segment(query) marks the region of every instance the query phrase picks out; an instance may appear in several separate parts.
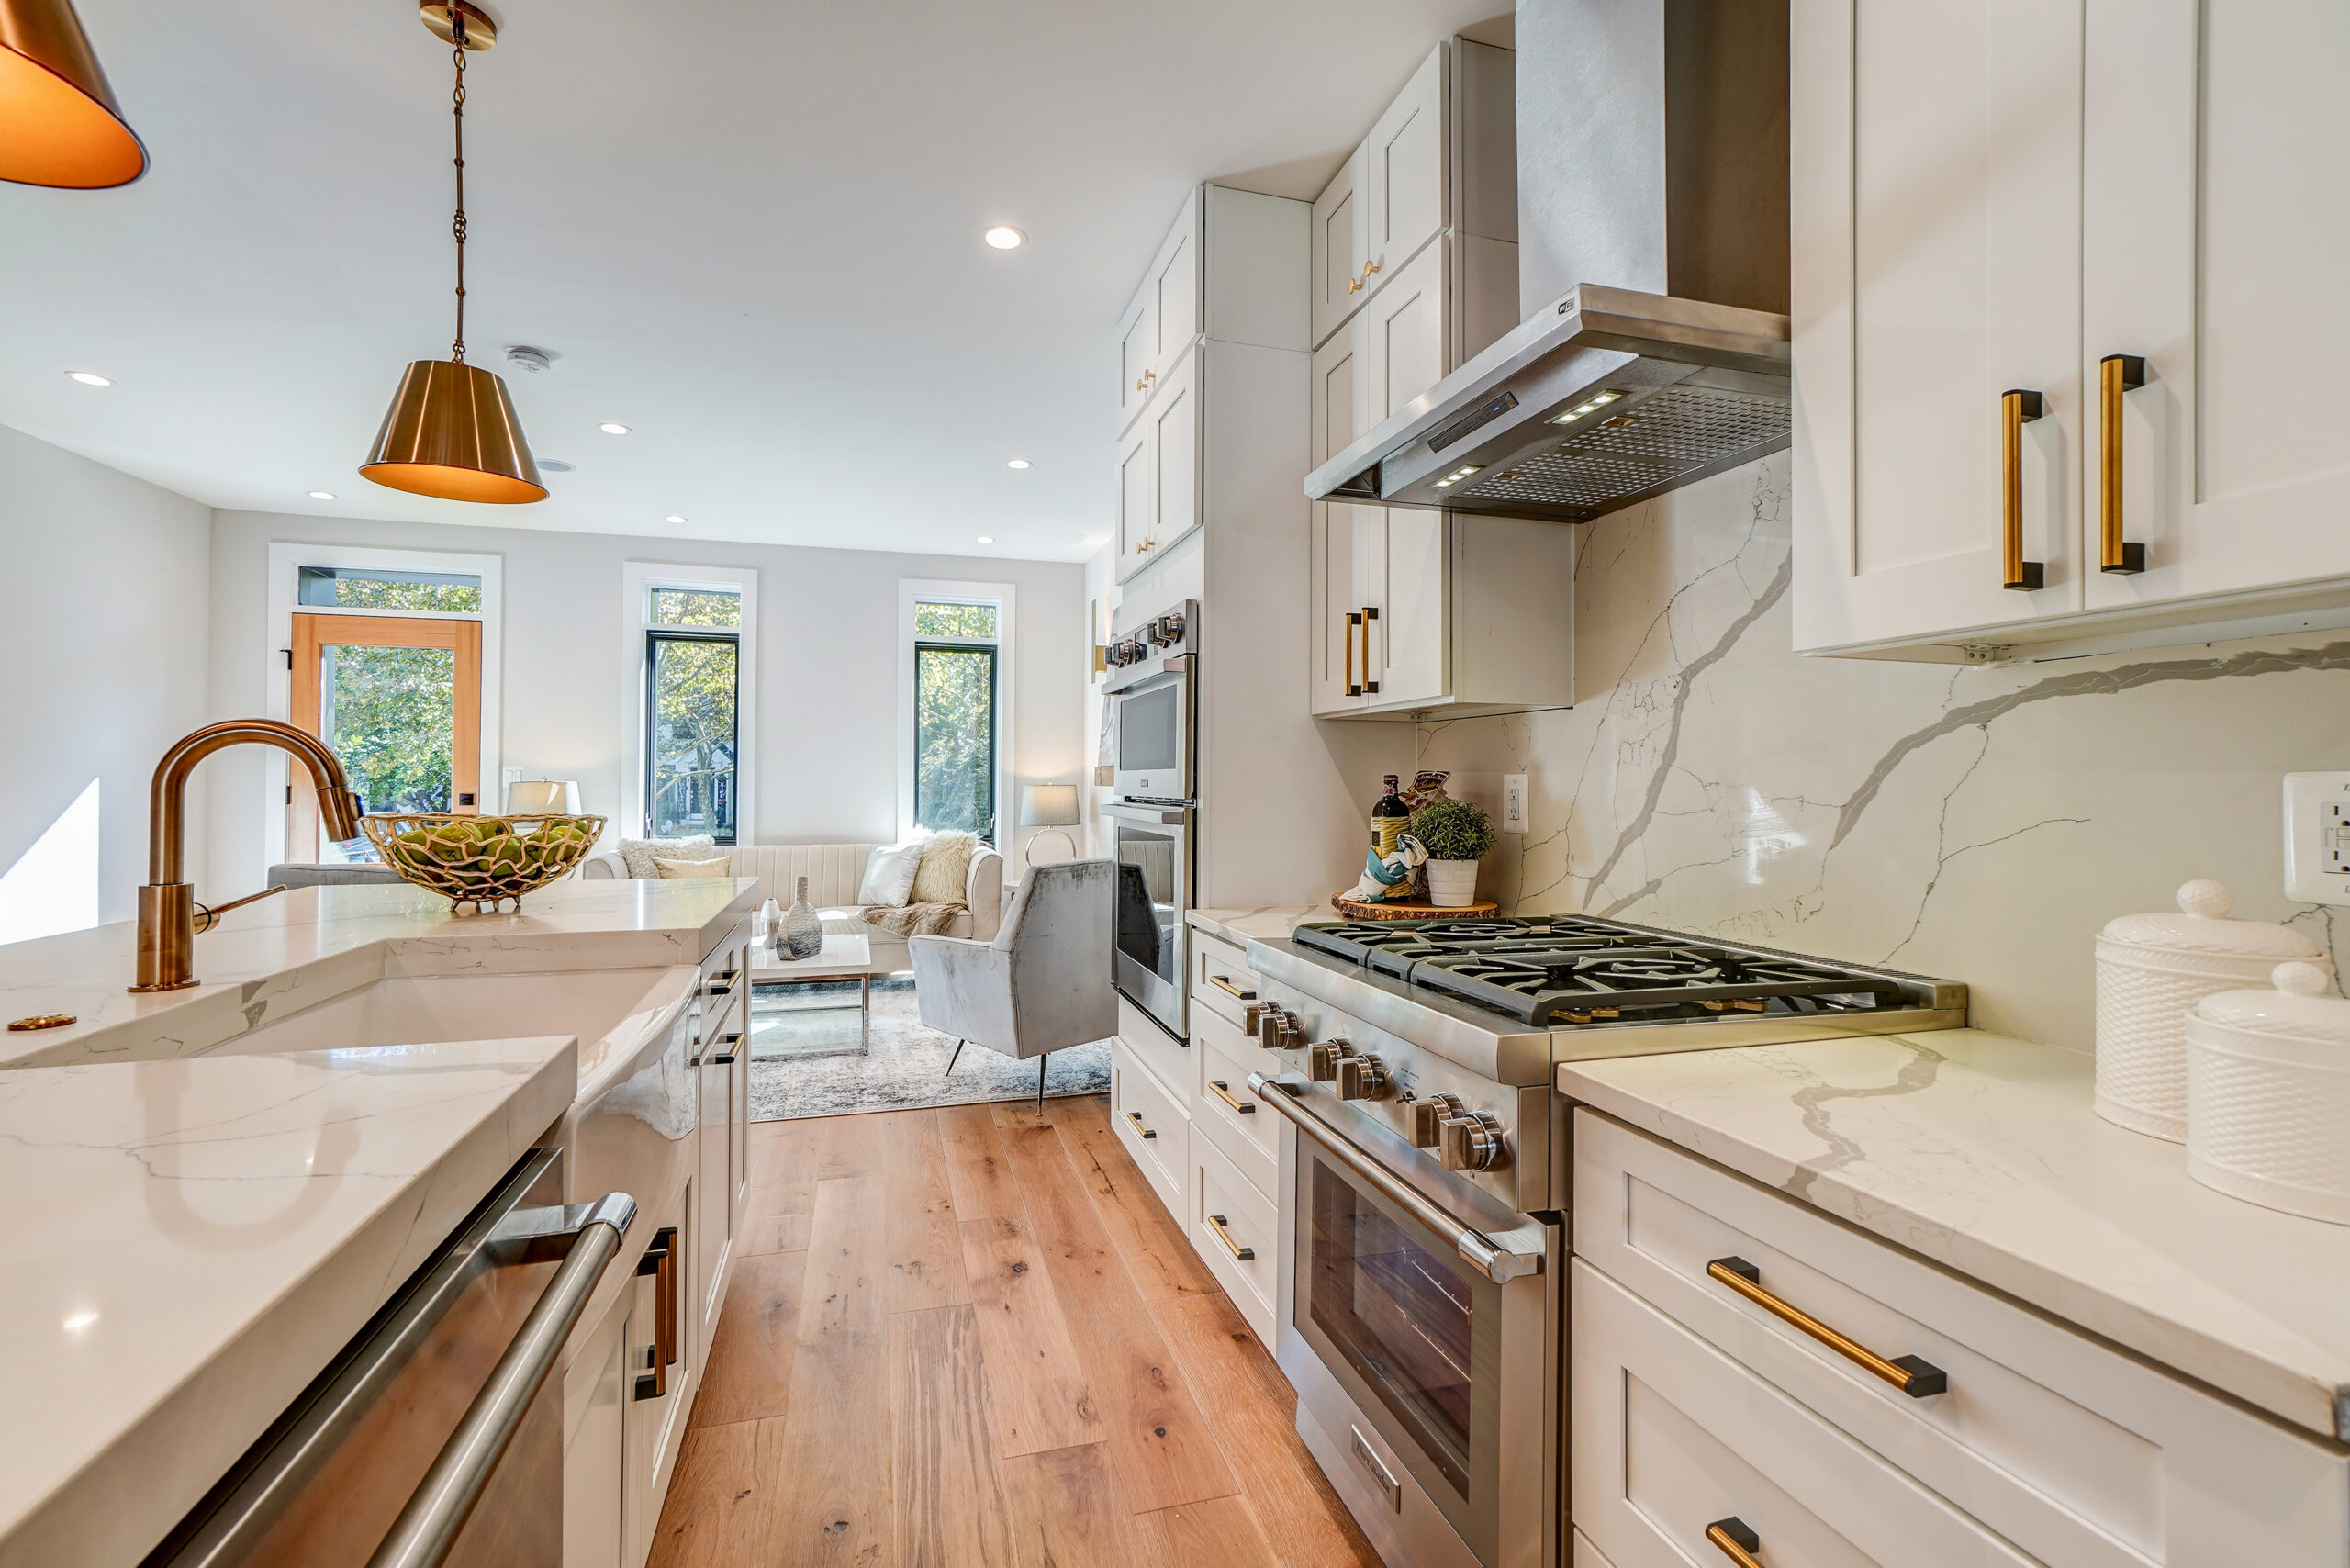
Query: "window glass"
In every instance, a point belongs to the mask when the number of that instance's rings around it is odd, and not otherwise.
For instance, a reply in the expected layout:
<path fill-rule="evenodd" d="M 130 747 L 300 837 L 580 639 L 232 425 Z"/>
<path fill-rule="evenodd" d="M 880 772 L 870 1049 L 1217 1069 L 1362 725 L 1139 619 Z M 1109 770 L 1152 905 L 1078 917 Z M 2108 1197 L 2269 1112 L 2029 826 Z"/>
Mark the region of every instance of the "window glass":
<path fill-rule="evenodd" d="M 999 609 L 995 604 L 941 601 L 918 601 L 915 608 L 915 633 L 918 638 L 993 641 L 998 637 Z"/>
<path fill-rule="evenodd" d="M 655 588 L 651 594 L 651 622 L 656 626 L 739 628 L 741 620 L 740 595 L 735 591 Z"/>
<path fill-rule="evenodd" d="M 709 833 L 722 844 L 734 841 L 738 796 L 737 733 L 738 650 L 735 637 L 654 633 L 647 635 L 647 830 L 650 836 L 680 836 Z"/>
<path fill-rule="evenodd" d="M 455 655 L 452 649 L 331 644 L 321 649 L 320 737 L 335 751 L 365 812 L 444 812 L 450 811 L 454 735 Z"/>
<path fill-rule="evenodd" d="M 971 648 L 917 644 L 915 655 L 915 709 L 916 740 L 915 818 L 919 826 L 935 831 L 969 831 L 991 842 L 995 835 L 996 717 L 995 705 L 997 652 L 993 647 Z M 986 608 L 991 619 L 993 607 L 946 607 L 960 609 Z"/>
<path fill-rule="evenodd" d="M 298 603 L 309 607 L 409 610 L 457 614 L 479 614 L 482 608 L 482 588 L 479 576 L 364 568 L 302 566 L 297 572 Z"/>

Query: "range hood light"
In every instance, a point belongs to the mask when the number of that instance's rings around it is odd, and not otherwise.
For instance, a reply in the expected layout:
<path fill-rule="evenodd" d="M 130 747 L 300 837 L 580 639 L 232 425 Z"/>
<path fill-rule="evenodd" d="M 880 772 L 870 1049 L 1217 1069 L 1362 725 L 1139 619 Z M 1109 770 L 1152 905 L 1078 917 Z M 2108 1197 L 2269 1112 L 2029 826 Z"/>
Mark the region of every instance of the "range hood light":
<path fill-rule="evenodd" d="M 1468 465 L 1460 467 L 1446 477 L 1436 482 L 1436 487 L 1441 488 L 1449 487 L 1470 476 L 1481 471 L 1483 465 Z"/>
<path fill-rule="evenodd" d="M 1580 406 L 1554 419 L 1551 422 L 1557 425 L 1569 425 L 1624 396 L 1619 392 L 1611 390 L 1599 393 Z"/>

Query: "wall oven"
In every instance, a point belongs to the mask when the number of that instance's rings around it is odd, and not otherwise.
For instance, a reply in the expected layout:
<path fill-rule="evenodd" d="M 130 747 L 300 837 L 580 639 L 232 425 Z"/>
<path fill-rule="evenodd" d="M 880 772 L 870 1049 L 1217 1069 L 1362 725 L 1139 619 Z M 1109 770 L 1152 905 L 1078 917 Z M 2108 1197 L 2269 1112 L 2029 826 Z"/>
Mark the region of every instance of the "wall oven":
<path fill-rule="evenodd" d="M 1194 661 L 1197 650 L 1198 604 L 1187 600 L 1181 607 L 1137 622 L 1127 632 L 1115 635 L 1104 653 L 1113 672 L 1107 684 L 1115 793 L 1123 800 L 1188 802 L 1195 799 Z"/>
<path fill-rule="evenodd" d="M 1118 991 L 1178 1039 L 1186 1037 L 1187 910 L 1190 906 L 1192 874 L 1191 806 L 1121 801 L 1100 806 L 1118 873 L 1115 907 L 1114 983 Z"/>

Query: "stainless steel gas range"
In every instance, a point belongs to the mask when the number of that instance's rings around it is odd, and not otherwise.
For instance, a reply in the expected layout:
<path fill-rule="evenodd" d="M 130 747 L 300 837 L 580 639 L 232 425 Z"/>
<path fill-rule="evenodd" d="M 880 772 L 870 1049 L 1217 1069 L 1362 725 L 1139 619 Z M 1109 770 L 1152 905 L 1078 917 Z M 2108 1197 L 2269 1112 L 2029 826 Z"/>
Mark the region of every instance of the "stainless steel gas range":
<path fill-rule="evenodd" d="M 1257 1100 L 1283 1117 L 1283 1263 L 1277 1358 L 1300 1394 L 1298 1430 L 1392 1568 L 1560 1568 L 1563 1557 L 1564 1271 L 1570 1238 L 1565 1106 L 1550 1088 L 1558 1061 L 1964 1025 L 1967 993 L 1958 985 L 1586 916 L 1521 920 L 1305 924 L 1287 940 L 1249 945 L 1259 993 L 1247 1022 L 1285 1070 L 1249 1078 Z"/>

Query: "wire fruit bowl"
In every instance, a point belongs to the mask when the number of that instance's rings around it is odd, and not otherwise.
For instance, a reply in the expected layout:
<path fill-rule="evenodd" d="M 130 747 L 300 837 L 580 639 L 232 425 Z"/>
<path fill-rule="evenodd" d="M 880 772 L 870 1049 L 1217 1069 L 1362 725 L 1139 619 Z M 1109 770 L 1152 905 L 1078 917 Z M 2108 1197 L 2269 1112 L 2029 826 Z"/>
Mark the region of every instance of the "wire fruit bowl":
<path fill-rule="evenodd" d="M 475 913 L 496 912 L 499 903 L 509 899 L 519 913 L 520 896 L 552 882 L 576 867 L 589 853 L 607 823 L 603 816 L 558 813 L 493 815 L 419 812 L 371 814 L 361 819 L 363 829 L 383 861 L 406 881 L 450 899 L 456 909 L 470 904 Z"/>

